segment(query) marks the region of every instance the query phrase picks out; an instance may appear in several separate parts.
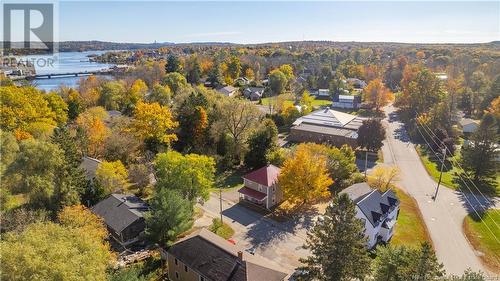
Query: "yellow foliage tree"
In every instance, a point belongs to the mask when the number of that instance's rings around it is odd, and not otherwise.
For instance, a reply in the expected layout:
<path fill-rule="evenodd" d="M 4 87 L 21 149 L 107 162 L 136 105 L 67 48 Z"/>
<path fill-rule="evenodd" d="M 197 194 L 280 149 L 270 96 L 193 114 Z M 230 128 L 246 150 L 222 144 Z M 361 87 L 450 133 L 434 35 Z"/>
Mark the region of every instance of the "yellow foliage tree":
<path fill-rule="evenodd" d="M 384 191 L 390 188 L 391 183 L 398 180 L 400 175 L 400 171 L 398 167 L 394 166 L 391 166 L 387 167 L 376 167 L 373 172 L 371 178 L 373 179 L 372 184 L 372 186 L 380 190 Z"/>
<path fill-rule="evenodd" d="M 491 103 L 489 109 L 488 107 L 488 112 L 494 115 L 496 118 L 500 119 L 500 97 L 496 97 Z"/>
<path fill-rule="evenodd" d="M 386 87 L 381 79 L 378 78 L 373 80 L 368 84 L 364 90 L 365 101 L 375 106 L 376 110 L 380 110 L 380 107 L 384 106 L 394 99 L 393 93 Z"/>
<path fill-rule="evenodd" d="M 108 118 L 107 112 L 101 107 L 92 107 L 87 110 L 78 116 L 76 123 L 83 131 L 85 134 L 85 139 L 84 144 L 82 148 L 88 155 L 95 157 L 102 155 L 103 148 L 106 140 L 111 133 L 109 128 L 104 124 L 104 120 Z"/>
<path fill-rule="evenodd" d="M 118 160 L 113 162 L 109 162 L 105 161 L 99 164 L 98 168 L 96 170 L 96 179 L 104 189 L 106 193 L 111 193 L 117 191 L 123 191 L 128 189 L 130 185 L 128 181 L 128 172 L 124 165 Z"/>
<path fill-rule="evenodd" d="M 333 184 L 333 180 L 329 177 L 326 165 L 326 158 L 315 153 L 309 148 L 309 144 L 300 144 L 297 148 L 293 157 L 286 160 L 284 164 L 278 179 L 278 183 L 284 194 L 284 198 L 292 204 L 309 202 L 315 199 L 327 197 L 330 193 L 328 187 Z"/>
<path fill-rule="evenodd" d="M 174 121 L 172 114 L 168 107 L 162 106 L 158 103 L 144 103 L 140 101 L 137 105 L 134 112 L 134 119 L 132 122 L 132 130 L 136 133 L 138 137 L 145 139 L 152 139 L 169 146 L 171 142 L 177 140 L 177 136 L 172 131 L 178 126 L 178 122 Z"/>
<path fill-rule="evenodd" d="M 104 240 L 107 237 L 108 233 L 102 219 L 91 212 L 89 209 L 82 205 L 65 206 L 58 214 L 58 220 L 61 225 L 72 228 L 78 228 L 83 229 L 85 233 L 92 235 L 96 239 Z"/>

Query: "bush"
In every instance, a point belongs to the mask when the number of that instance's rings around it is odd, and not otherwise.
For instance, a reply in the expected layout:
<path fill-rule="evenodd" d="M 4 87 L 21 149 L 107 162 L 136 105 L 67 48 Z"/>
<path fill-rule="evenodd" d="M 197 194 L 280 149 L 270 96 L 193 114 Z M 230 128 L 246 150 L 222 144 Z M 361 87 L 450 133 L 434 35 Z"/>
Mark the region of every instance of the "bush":
<path fill-rule="evenodd" d="M 234 234 L 234 230 L 228 225 L 224 223 L 222 223 L 220 219 L 216 218 L 215 217 L 212 221 L 212 225 L 210 225 L 209 230 L 214 233 L 227 240 L 227 239 L 231 238 Z"/>

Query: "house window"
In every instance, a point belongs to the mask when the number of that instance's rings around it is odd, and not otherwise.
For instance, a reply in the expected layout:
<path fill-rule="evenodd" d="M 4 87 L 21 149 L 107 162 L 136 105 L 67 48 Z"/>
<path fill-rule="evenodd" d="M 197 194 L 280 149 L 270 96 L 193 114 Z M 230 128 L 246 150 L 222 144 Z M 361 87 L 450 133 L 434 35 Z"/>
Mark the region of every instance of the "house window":
<path fill-rule="evenodd" d="M 175 272 L 176 279 L 179 279 L 179 275 L 178 272 Z"/>
<path fill-rule="evenodd" d="M 274 185 L 272 190 L 274 191 L 272 192 L 275 192 L 275 188 Z"/>
<path fill-rule="evenodd" d="M 184 268 L 185 272 L 188 272 L 188 268 L 185 264 Z"/>
<path fill-rule="evenodd" d="M 176 266 L 177 264 L 178 266 L 178 260 L 176 259 L 174 261 Z"/>
<path fill-rule="evenodd" d="M 205 281 L 205 278 L 201 276 L 200 277 L 199 281 Z"/>

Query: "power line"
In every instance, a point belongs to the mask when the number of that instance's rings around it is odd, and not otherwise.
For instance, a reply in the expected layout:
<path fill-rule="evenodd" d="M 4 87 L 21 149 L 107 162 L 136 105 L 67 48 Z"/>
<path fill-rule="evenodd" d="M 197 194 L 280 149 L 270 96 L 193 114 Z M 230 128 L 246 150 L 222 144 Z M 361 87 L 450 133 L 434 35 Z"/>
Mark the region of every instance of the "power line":
<path fill-rule="evenodd" d="M 485 225 L 488 230 L 492 235 L 499 244 L 500 242 L 500 241 L 496 236 L 494 233 L 484 221 L 477 211 L 471 203 L 465 194 L 461 191 L 460 191 L 464 196 L 464 197 L 471 207 L 474 212 L 480 220 Z M 419 126 L 417 124 L 417 129 L 420 135 L 421 135 L 425 142 L 432 151 L 437 158 L 437 154 L 427 140 L 420 130 Z"/>
<path fill-rule="evenodd" d="M 416 119 L 416 122 L 420 124 L 434 143 L 435 145 L 439 147 L 439 145 L 434 138 L 430 137 L 431 133 L 435 138 L 438 138 L 427 125 L 421 122 L 418 122 L 418 119 Z M 474 192 L 472 192 L 472 190 L 467 184 L 463 178 L 460 173 L 457 173 L 459 177 L 469 191 L 483 209 L 485 212 L 487 209 L 476 196 Z M 481 192 L 479 188 L 475 185 L 473 181 L 469 178 L 469 181 L 473 184 L 475 188 L 488 203 L 494 205 L 495 203 L 494 201 L 490 199 Z M 465 169 L 462 168 L 457 161 L 452 158 L 453 163 L 455 163 L 464 173 L 466 175 Z M 497 227 L 500 228 L 500 226 L 493 219 L 488 213 L 485 215 L 489 216 Z M 452 153 L 450 149 L 448 149 L 446 145 L 443 145 L 446 150 L 449 151 L 450 155 L 452 155 Z M 491 208 L 493 212 L 499 212 L 495 208 Z M 415 111 L 417 114 L 419 113 Z"/>

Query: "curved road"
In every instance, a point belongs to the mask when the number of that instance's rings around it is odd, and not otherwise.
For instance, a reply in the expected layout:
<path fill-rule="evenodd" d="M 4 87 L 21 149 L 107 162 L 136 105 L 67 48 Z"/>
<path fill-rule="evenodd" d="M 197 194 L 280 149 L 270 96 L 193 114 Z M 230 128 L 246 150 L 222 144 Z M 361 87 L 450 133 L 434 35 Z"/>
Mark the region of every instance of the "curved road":
<path fill-rule="evenodd" d="M 385 111 L 389 117 L 384 120 L 387 138 L 383 146 L 384 164 L 397 166 L 401 169 L 400 186 L 416 200 L 421 211 L 434 245 L 438 259 L 443 263 L 447 274 L 461 274 L 469 267 L 476 271 L 488 272 L 480 262 L 478 257 L 479 253 L 474 251 L 462 231 L 462 223 L 469 210 L 481 210 L 489 201 L 470 194 L 466 195 L 445 187 L 440 187 L 436 201 L 431 200 L 437 184 L 427 173 L 412 143 L 410 143 L 403 126 L 396 118 L 393 106 L 387 106 Z M 496 201 L 496 208 L 500 205 Z"/>

